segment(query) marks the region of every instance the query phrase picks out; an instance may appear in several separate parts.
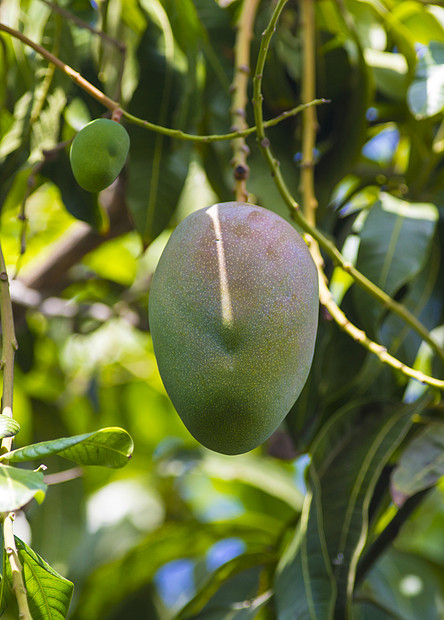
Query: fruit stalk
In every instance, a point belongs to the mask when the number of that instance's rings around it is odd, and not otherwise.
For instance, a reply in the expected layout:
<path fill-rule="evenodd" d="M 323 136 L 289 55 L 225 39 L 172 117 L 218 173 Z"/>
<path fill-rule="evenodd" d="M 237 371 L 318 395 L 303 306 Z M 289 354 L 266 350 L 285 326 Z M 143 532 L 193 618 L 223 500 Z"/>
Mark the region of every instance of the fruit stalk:
<path fill-rule="evenodd" d="M 232 129 L 242 131 L 248 128 L 246 121 L 247 90 L 250 76 L 250 45 L 253 34 L 253 26 L 259 3 L 259 0 L 244 0 L 237 26 L 237 33 L 235 47 L 235 73 L 231 89 L 233 94 L 231 111 Z M 235 197 L 237 201 L 248 201 L 248 193 L 246 185 L 249 174 L 249 168 L 247 162 L 247 157 L 249 153 L 244 137 L 234 138 L 232 143 L 233 155 L 232 163 L 235 181 Z"/>

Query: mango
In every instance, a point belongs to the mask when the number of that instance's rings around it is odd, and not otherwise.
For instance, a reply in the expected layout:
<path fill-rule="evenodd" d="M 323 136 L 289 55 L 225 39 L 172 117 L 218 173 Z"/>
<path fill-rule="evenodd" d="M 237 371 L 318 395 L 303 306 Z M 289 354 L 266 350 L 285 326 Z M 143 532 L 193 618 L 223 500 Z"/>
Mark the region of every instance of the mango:
<path fill-rule="evenodd" d="M 298 397 L 306 381 L 311 366 L 317 329 L 319 299 L 317 270 L 303 239 L 291 225 L 272 211 L 250 204 L 228 201 L 199 210 L 186 217 L 174 230 L 161 256 L 151 284 L 149 296 L 149 324 L 159 371 L 167 393 L 188 430 L 201 444 L 214 451 L 232 455 L 247 452 L 263 443 L 280 424 Z"/>
<path fill-rule="evenodd" d="M 117 177 L 123 168 L 128 154 L 130 143 L 129 135 L 123 126 L 110 119 L 100 118 L 90 122 L 77 133 L 71 145 L 70 154 L 71 167 L 77 183 L 84 189 L 91 192 L 98 192 L 109 186 Z"/>

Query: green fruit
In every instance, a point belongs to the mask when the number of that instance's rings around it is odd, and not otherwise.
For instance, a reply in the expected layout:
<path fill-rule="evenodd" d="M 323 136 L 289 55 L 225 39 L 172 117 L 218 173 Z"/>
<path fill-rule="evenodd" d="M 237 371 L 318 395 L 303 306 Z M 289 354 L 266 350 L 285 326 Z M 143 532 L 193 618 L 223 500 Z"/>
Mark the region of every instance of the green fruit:
<path fill-rule="evenodd" d="M 98 192 L 109 186 L 116 178 L 124 166 L 128 154 L 130 141 L 128 133 L 123 126 L 113 120 L 101 118 L 92 121 L 79 131 L 73 141 L 70 152 L 70 158 L 72 170 L 77 183 L 86 190 L 92 192 Z"/>
<path fill-rule="evenodd" d="M 150 289 L 149 318 L 154 350 L 162 380 L 174 406 L 191 434 L 206 447 L 225 454 L 237 454 L 249 451 L 265 441 L 282 421 L 301 392 L 310 371 L 317 329 L 319 300 L 317 270 L 304 241 L 292 226 L 273 212 L 250 204 L 229 202 L 196 211 L 183 220 L 171 235 L 158 264 Z"/>

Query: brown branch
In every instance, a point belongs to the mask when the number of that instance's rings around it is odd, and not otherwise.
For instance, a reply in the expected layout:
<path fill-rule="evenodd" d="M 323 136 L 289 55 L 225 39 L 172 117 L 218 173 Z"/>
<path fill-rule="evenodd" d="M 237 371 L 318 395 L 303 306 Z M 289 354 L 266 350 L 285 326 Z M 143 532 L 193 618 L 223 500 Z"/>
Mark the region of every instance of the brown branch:
<path fill-rule="evenodd" d="M 248 101 L 247 92 L 250 75 L 250 45 L 253 34 L 253 25 L 259 3 L 259 0 L 244 0 L 237 27 L 237 33 L 235 47 L 235 73 L 231 89 L 233 94 L 231 111 L 232 129 L 242 131 L 248 128 L 246 120 L 246 106 Z M 243 136 L 232 141 L 233 155 L 232 163 L 235 181 L 235 199 L 241 202 L 248 200 L 248 193 L 246 183 L 249 176 L 249 168 L 247 162 L 249 149 Z"/>

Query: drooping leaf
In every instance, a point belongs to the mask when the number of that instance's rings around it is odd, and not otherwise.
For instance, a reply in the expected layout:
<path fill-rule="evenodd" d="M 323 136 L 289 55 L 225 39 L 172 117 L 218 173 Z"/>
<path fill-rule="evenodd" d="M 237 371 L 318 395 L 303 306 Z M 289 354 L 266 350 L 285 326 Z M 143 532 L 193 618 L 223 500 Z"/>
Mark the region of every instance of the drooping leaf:
<path fill-rule="evenodd" d="M 432 203 L 409 203 L 386 193 L 381 193 L 379 201 L 371 208 L 360 234 L 361 238 L 356 267 L 373 282 L 393 297 L 401 288 L 409 283 L 421 270 L 427 262 L 438 217 L 438 211 Z M 374 336 L 379 322 L 384 315 L 384 308 L 364 291 L 355 289 L 355 302 L 365 328 Z"/>
<path fill-rule="evenodd" d="M 137 229 L 145 243 L 149 244 L 168 224 L 176 208 L 187 175 L 191 152 L 189 143 L 175 142 L 170 137 L 151 131 L 145 131 L 133 125 L 128 127 L 131 143 L 128 176 L 127 201 Z M 129 105 L 129 111 L 137 116 L 168 127 L 174 127 L 174 117 L 178 113 L 184 92 L 183 79 L 174 65 L 174 40 L 168 20 L 163 8 L 159 2 L 145 2 L 143 8 L 151 11 L 149 23 L 138 48 L 138 60 L 144 70 L 140 77 L 138 86 Z M 188 129 L 182 126 L 182 130 Z"/>
<path fill-rule="evenodd" d="M 34 498 L 40 503 L 43 501 L 47 486 L 43 481 L 43 473 L 2 465 L 0 468 L 0 513 L 12 512 L 19 509 Z"/>
<path fill-rule="evenodd" d="M 368 527 L 368 507 L 377 481 L 385 464 L 393 452 L 400 443 L 412 424 L 412 416 L 422 411 L 427 401 L 423 400 L 411 405 L 405 405 L 395 408 L 375 406 L 352 410 L 345 408 L 337 413 L 323 428 L 313 447 L 313 463 L 317 468 L 320 481 L 320 498 L 323 514 L 325 540 L 337 587 L 337 597 L 335 617 L 350 618 L 350 613 L 357 562 L 365 544 Z"/>
<path fill-rule="evenodd" d="M 407 499 L 416 493 L 437 483 L 444 474 L 444 424 L 438 422 L 429 424 L 420 434 L 413 439 L 401 456 L 400 460 L 391 477 L 391 492 L 394 502 L 401 507 Z"/>
<path fill-rule="evenodd" d="M 444 106 L 444 42 L 432 41 L 428 47 L 422 49 L 422 54 L 419 59 L 415 74 L 414 80 L 409 87 L 407 95 L 408 106 L 417 119 L 421 119 L 433 116 L 440 112 Z"/>
<path fill-rule="evenodd" d="M 131 436 L 123 429 L 116 427 L 109 427 L 90 433 L 32 444 L 2 455 L 2 458 L 12 462 L 23 462 L 31 460 L 40 459 L 56 454 L 82 465 L 99 465 L 114 468 L 118 468 L 126 465 L 131 457 L 134 445 Z"/>
<path fill-rule="evenodd" d="M 33 620 L 64 620 L 67 615 L 74 587 L 72 583 L 60 575 L 25 543 L 15 536 L 18 555 L 23 569 L 23 577 L 26 587 L 28 601 Z M 11 581 L 11 568 L 7 565 L 7 573 Z"/>
<path fill-rule="evenodd" d="M 319 480 L 313 465 L 309 472 L 310 486 L 306 495 L 300 525 L 297 529 L 293 541 L 287 550 L 277 571 L 275 581 L 275 598 L 279 620 L 332 620 L 336 597 L 336 587 L 327 551 L 324 529 Z"/>
<path fill-rule="evenodd" d="M 14 419 L 1 414 L 0 419 L 0 438 L 12 437 L 16 435 L 20 430 L 20 426 L 18 422 Z"/>

